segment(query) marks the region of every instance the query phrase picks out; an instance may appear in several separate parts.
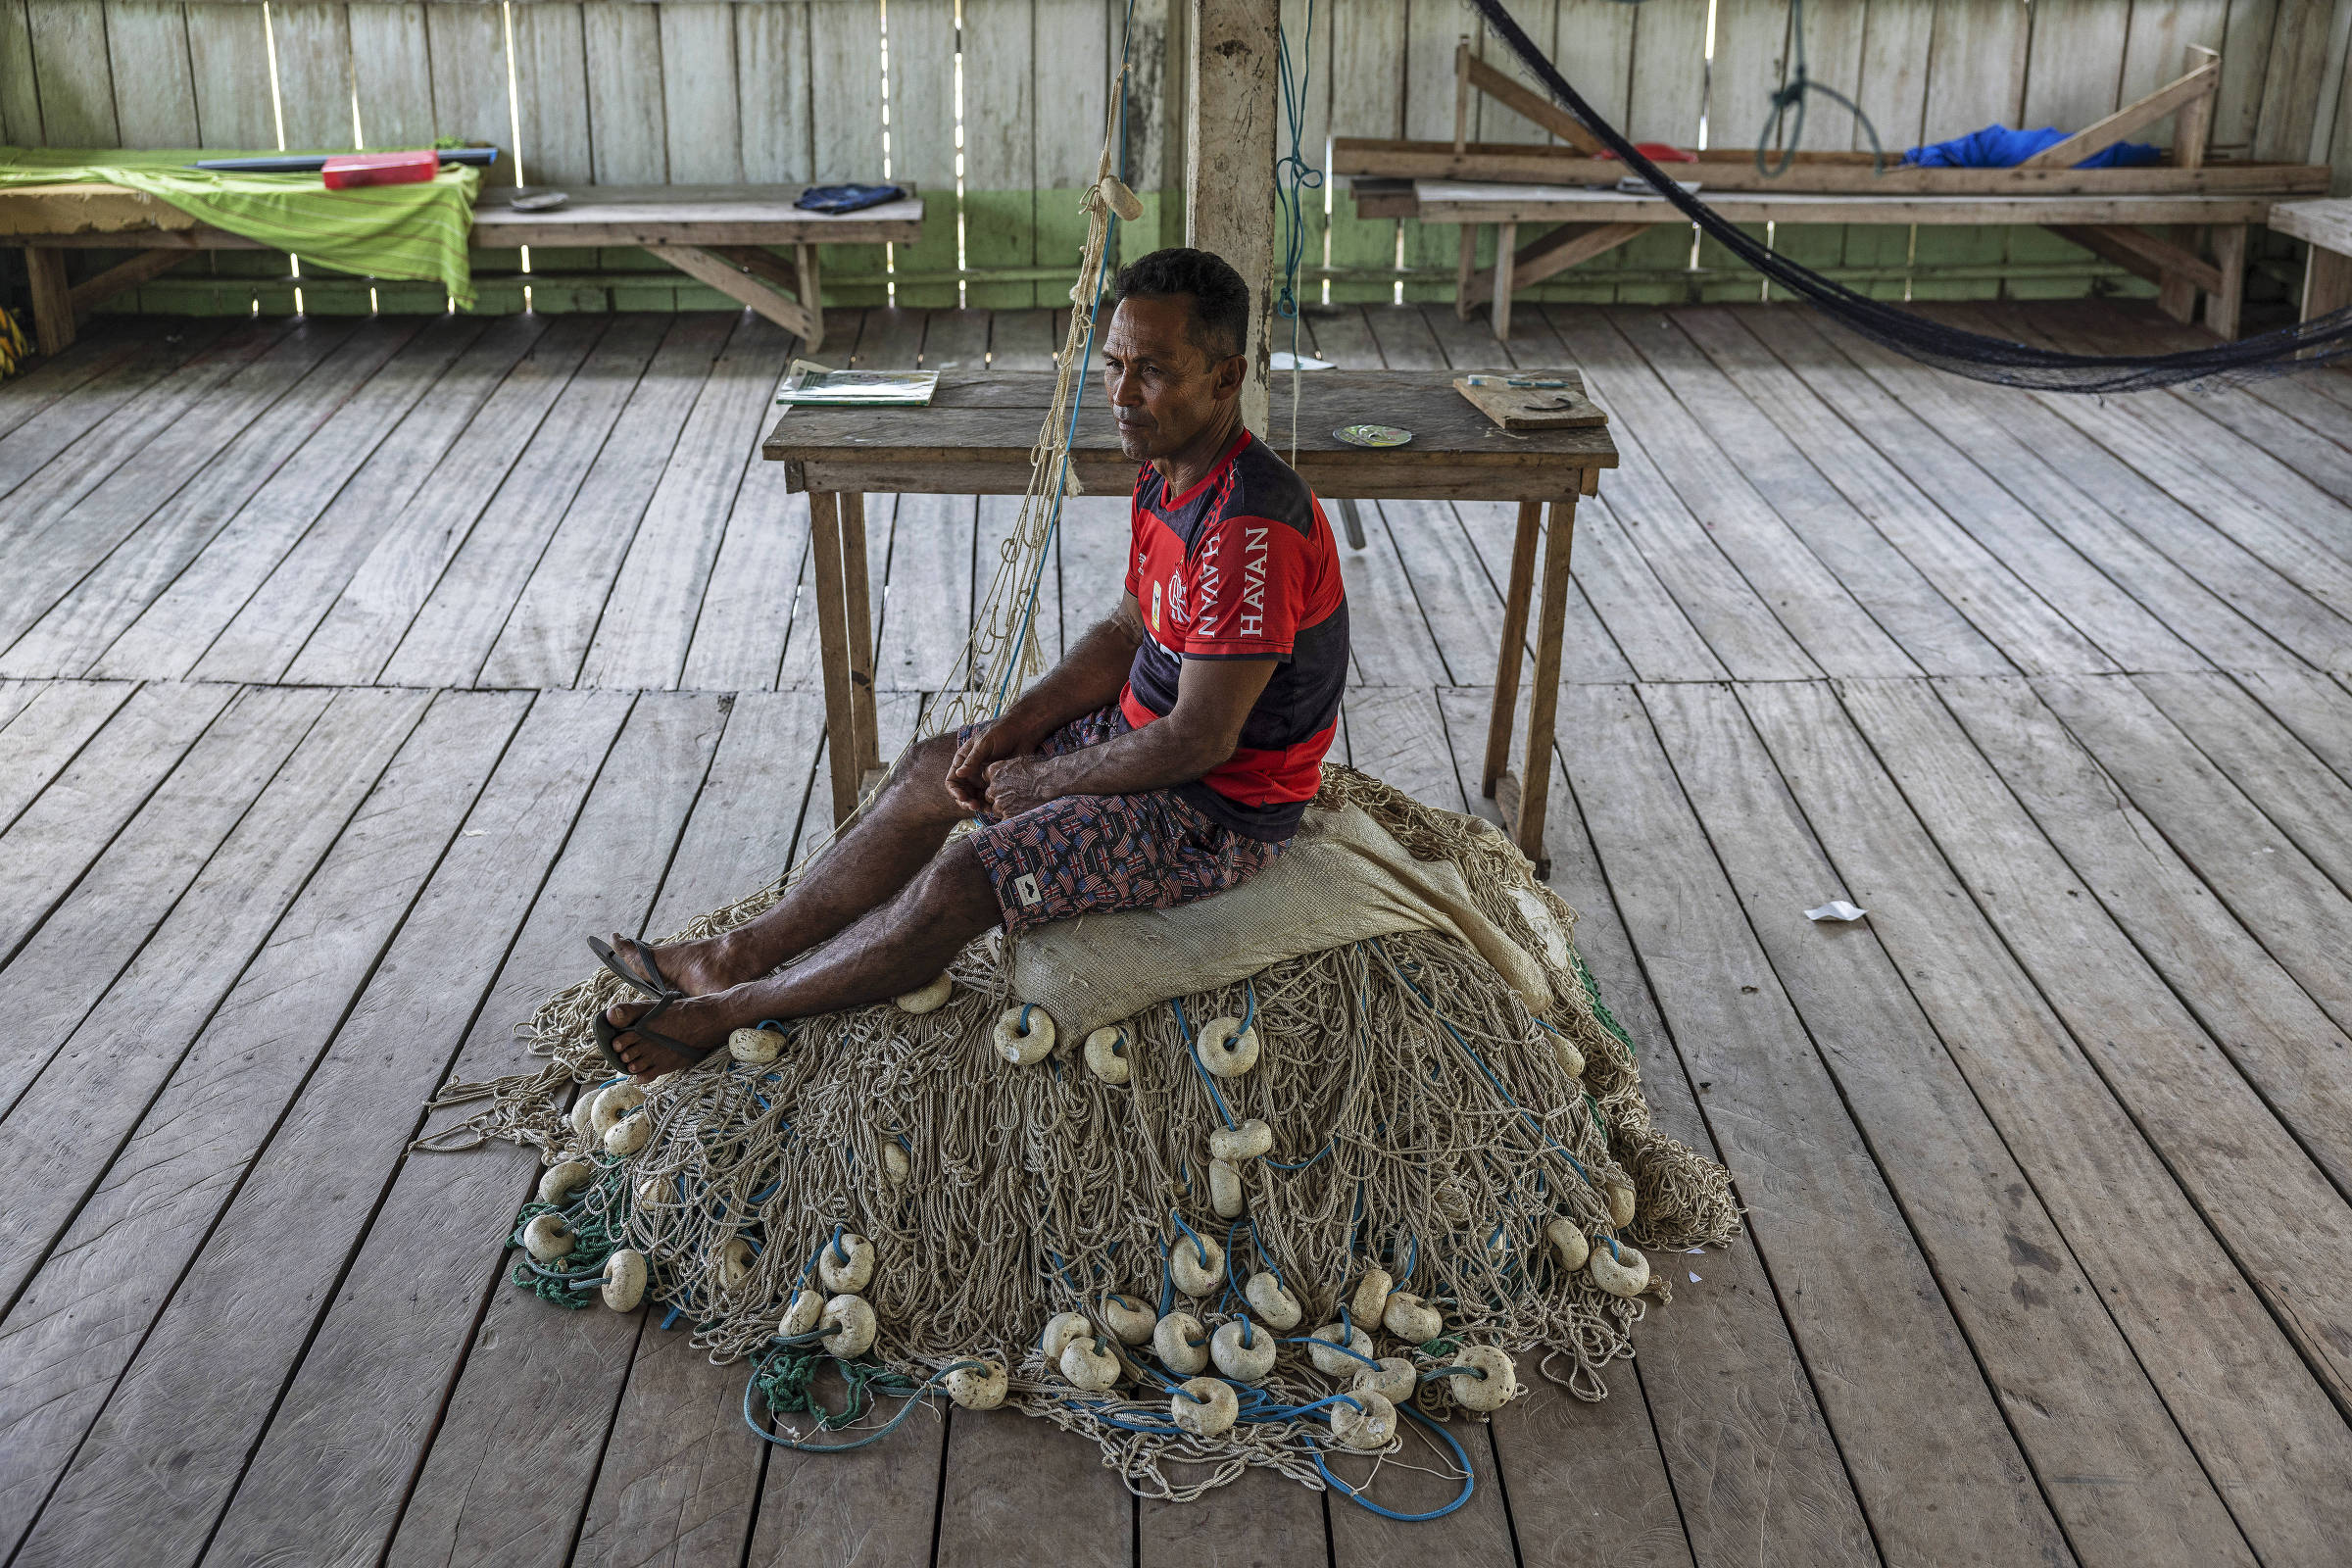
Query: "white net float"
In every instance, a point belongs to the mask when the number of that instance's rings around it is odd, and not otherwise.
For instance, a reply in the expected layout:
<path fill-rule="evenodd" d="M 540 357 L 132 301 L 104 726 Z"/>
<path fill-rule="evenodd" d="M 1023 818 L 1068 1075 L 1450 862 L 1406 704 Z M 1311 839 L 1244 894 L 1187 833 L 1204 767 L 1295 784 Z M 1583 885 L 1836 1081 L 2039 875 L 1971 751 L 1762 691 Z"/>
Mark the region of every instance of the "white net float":
<path fill-rule="evenodd" d="M 1031 1065 L 1043 1060 L 1052 1052 L 1055 1037 L 1055 1025 L 1044 1009 L 1028 1004 L 1020 1004 L 1007 1008 L 999 1019 L 994 1032 L 995 1049 L 1004 1059 L 1017 1065 Z"/>
<path fill-rule="evenodd" d="M 808 1334 L 818 1327 L 824 1313 L 826 1298 L 816 1290 L 801 1289 L 795 1293 L 781 1320 L 778 1333 L 781 1338 L 792 1339 Z"/>
<path fill-rule="evenodd" d="M 1593 1284 L 1608 1294 L 1629 1298 L 1641 1294 L 1649 1284 L 1650 1268 L 1646 1256 L 1637 1249 L 1603 1240 L 1602 1244 L 1592 1249 L 1587 1267 Z"/>
<path fill-rule="evenodd" d="M 658 1175 L 649 1174 L 639 1178 L 633 1189 L 639 1208 L 658 1208 L 668 1203 L 674 1191 L 670 1179 Z"/>
<path fill-rule="evenodd" d="M 1335 1442 L 1352 1450 L 1367 1451 L 1384 1447 L 1395 1440 L 1398 1418 L 1395 1405 L 1379 1393 L 1352 1393 L 1326 1407 Z"/>
<path fill-rule="evenodd" d="M 1388 1271 L 1374 1266 L 1366 1272 L 1348 1298 L 1348 1311 L 1353 1323 L 1377 1325 L 1382 1322 L 1394 1282 Z"/>
<path fill-rule="evenodd" d="M 585 1161 L 567 1160 L 554 1166 L 543 1174 L 536 1193 L 540 1201 L 561 1206 L 568 1204 L 581 1192 L 594 1182 L 595 1169 Z"/>
<path fill-rule="evenodd" d="M 647 1286 L 648 1266 L 645 1254 L 633 1249 L 623 1248 L 615 1250 L 608 1258 L 603 1271 L 600 1295 L 608 1308 L 620 1312 L 632 1311 L 641 1303 Z"/>
<path fill-rule="evenodd" d="M 1261 1156 L 1269 1152 L 1273 1142 L 1270 1127 L 1262 1119 L 1252 1118 L 1243 1122 L 1239 1128 L 1218 1129 L 1211 1132 L 1209 1142 L 1210 1154 L 1214 1158 L 1236 1163 Z"/>
<path fill-rule="evenodd" d="M 1445 1327 L 1442 1310 L 1411 1292 L 1396 1292 L 1390 1296 L 1382 1317 L 1383 1324 L 1393 1336 L 1410 1345 L 1422 1345 L 1439 1337 Z"/>
<path fill-rule="evenodd" d="M 1142 1346 L 1152 1340 L 1157 1320 L 1155 1312 L 1145 1302 L 1127 1295 L 1114 1294 L 1105 1298 L 1102 1311 L 1102 1326 L 1118 1341 L 1129 1346 Z"/>
<path fill-rule="evenodd" d="M 1402 1404 L 1412 1397 L 1418 1385 L 1418 1374 L 1410 1362 L 1400 1357 L 1381 1357 L 1377 1367 L 1358 1365 L 1350 1391 L 1361 1396 L 1366 1392 L 1377 1394 L 1396 1404 Z"/>
<path fill-rule="evenodd" d="M 1250 1385 L 1260 1383 L 1272 1372 L 1279 1343 L 1271 1332 L 1257 1327 L 1245 1316 L 1219 1326 L 1211 1337 L 1210 1354 L 1220 1372 L 1234 1381 Z"/>
<path fill-rule="evenodd" d="M 835 1295 L 827 1302 L 818 1326 L 830 1330 L 820 1342 L 827 1353 L 840 1358 L 854 1357 L 871 1348 L 878 1331 L 878 1323 L 872 1306 L 859 1295 Z"/>
<path fill-rule="evenodd" d="M 727 1045 L 730 1057 L 737 1062 L 755 1066 L 772 1063 L 777 1057 L 781 1045 L 781 1036 L 775 1031 L 754 1027 L 734 1029 L 729 1035 Z"/>
<path fill-rule="evenodd" d="M 643 1089 L 631 1081 L 624 1080 L 611 1085 L 599 1092 L 592 1103 L 590 1115 L 591 1135 L 599 1140 L 607 1140 L 612 1127 L 643 1105 L 646 1098 Z"/>
<path fill-rule="evenodd" d="M 734 1235 L 722 1243 L 712 1260 L 715 1282 L 721 1291 L 733 1290 L 750 1274 L 756 1255 L 748 1239 Z"/>
<path fill-rule="evenodd" d="M 1553 1218 L 1545 1227 L 1545 1238 L 1561 1267 L 1571 1273 L 1585 1266 L 1590 1253 L 1590 1243 L 1583 1230 L 1571 1219 L 1562 1216 Z"/>
<path fill-rule="evenodd" d="M 1069 1342 L 1060 1354 L 1059 1365 L 1063 1376 L 1075 1387 L 1086 1392 L 1099 1392 L 1109 1389 L 1117 1380 L 1120 1368 L 1118 1358 L 1095 1338 L 1091 1336 Z"/>
<path fill-rule="evenodd" d="M 1310 1359 L 1317 1370 L 1334 1377 L 1350 1377 L 1356 1369 L 1367 1366 L 1371 1362 L 1372 1342 L 1364 1330 L 1351 1324 L 1346 1327 L 1336 1320 L 1314 1331 L 1311 1338 L 1320 1343 L 1309 1346 Z"/>
<path fill-rule="evenodd" d="M 936 1010 L 950 999 L 953 991 L 952 976 L 944 972 L 925 985 L 896 998 L 893 1004 L 903 1012 L 919 1015 Z"/>
<path fill-rule="evenodd" d="M 1482 1413 L 1497 1409 L 1517 1393 L 1515 1364 L 1509 1353 L 1498 1347 L 1480 1345 L 1465 1348 L 1458 1354 L 1458 1362 L 1473 1369 L 1473 1373 L 1458 1373 L 1448 1378 L 1454 1401 L 1466 1409 Z"/>
<path fill-rule="evenodd" d="M 883 1161 L 886 1178 L 892 1185 L 904 1185 L 910 1175 L 910 1159 L 906 1150 L 894 1140 L 883 1143 L 882 1152 Z"/>
<path fill-rule="evenodd" d="M 1066 1311 L 1056 1314 L 1048 1321 L 1040 1340 L 1040 1350 L 1048 1367 L 1058 1366 L 1063 1349 L 1073 1341 L 1093 1336 L 1094 1327 L 1086 1316 L 1077 1312 Z"/>
<path fill-rule="evenodd" d="M 1612 1178 L 1605 1183 L 1605 1190 L 1613 1230 L 1623 1230 L 1632 1224 L 1638 1211 L 1637 1193 L 1629 1182 Z"/>
<path fill-rule="evenodd" d="M 1221 1218 L 1234 1219 L 1241 1215 L 1245 1207 L 1244 1190 L 1239 1171 L 1232 1163 L 1220 1158 L 1212 1158 L 1208 1163 L 1208 1181 L 1213 1211 Z"/>
<path fill-rule="evenodd" d="M 1083 1054 L 1086 1064 L 1102 1082 L 1115 1086 L 1127 1084 L 1132 1074 L 1132 1066 L 1126 1054 L 1129 1045 L 1126 1030 L 1117 1026 L 1108 1026 L 1092 1032 L 1086 1039 Z"/>
<path fill-rule="evenodd" d="M 1225 1257 L 1221 1245 L 1209 1238 L 1182 1235 L 1172 1244 L 1169 1257 L 1170 1273 L 1178 1292 L 1189 1297 L 1203 1297 L 1217 1289 L 1225 1279 Z"/>
<path fill-rule="evenodd" d="M 598 1091 L 584 1088 L 573 1103 L 568 1115 L 569 1124 L 578 1142 L 583 1145 L 593 1142 L 597 1135 L 592 1131 L 591 1116 Z"/>
<path fill-rule="evenodd" d="M 576 1232 L 560 1214 L 544 1213 L 534 1217 L 523 1229 L 523 1244 L 528 1255 L 537 1262 L 550 1263 L 568 1255 L 576 1245 Z"/>
<path fill-rule="evenodd" d="M 1559 1063 L 1564 1073 L 1571 1078 L 1581 1078 L 1586 1068 L 1585 1056 L 1579 1048 L 1563 1034 L 1553 1033 L 1549 1037 Z"/>
<path fill-rule="evenodd" d="M 1197 1037 L 1198 1055 L 1202 1066 L 1212 1075 L 1224 1078 L 1238 1077 L 1250 1071 L 1259 1057 L 1259 1040 L 1255 1028 L 1244 1029 L 1237 1017 L 1226 1016 L 1213 1019 L 1201 1027 Z"/>
<path fill-rule="evenodd" d="M 1126 184 L 1113 174 L 1104 174 L 1098 185 L 1104 203 L 1122 221 L 1133 222 L 1142 219 L 1145 210 L 1142 201 Z"/>
<path fill-rule="evenodd" d="M 872 1242 L 858 1233 L 845 1233 L 820 1248 L 817 1265 L 818 1278 L 827 1290 L 839 1294 L 854 1294 L 863 1292 L 874 1273 L 875 1251 Z"/>
<path fill-rule="evenodd" d="M 975 1410 L 995 1409 L 1004 1404 L 1008 1389 L 1008 1378 L 1005 1366 L 992 1360 L 983 1360 L 976 1366 L 958 1366 L 946 1373 L 944 1384 L 949 1396 L 958 1406 Z"/>
<path fill-rule="evenodd" d="M 623 1158 L 631 1156 L 644 1147 L 651 1137 L 651 1119 L 644 1115 L 633 1115 L 614 1123 L 602 1136 L 602 1144 L 606 1152 L 612 1156 Z"/>
<path fill-rule="evenodd" d="M 1231 1386 L 1215 1378 L 1195 1377 L 1182 1384 L 1171 1396 L 1171 1420 L 1183 1431 L 1195 1437 L 1214 1438 L 1228 1431 L 1238 1419 L 1238 1396 Z"/>
<path fill-rule="evenodd" d="M 1261 1321 L 1278 1333 L 1290 1333 L 1302 1319 L 1302 1308 L 1298 1300 L 1271 1272 L 1262 1270 L 1250 1276 L 1244 1289 L 1245 1298 Z"/>
<path fill-rule="evenodd" d="M 1188 1312 L 1176 1311 L 1159 1318 L 1152 1332 L 1152 1343 L 1154 1353 L 1167 1368 L 1181 1376 L 1196 1376 L 1204 1370 L 1209 1360 L 1208 1336 L 1200 1320 Z"/>

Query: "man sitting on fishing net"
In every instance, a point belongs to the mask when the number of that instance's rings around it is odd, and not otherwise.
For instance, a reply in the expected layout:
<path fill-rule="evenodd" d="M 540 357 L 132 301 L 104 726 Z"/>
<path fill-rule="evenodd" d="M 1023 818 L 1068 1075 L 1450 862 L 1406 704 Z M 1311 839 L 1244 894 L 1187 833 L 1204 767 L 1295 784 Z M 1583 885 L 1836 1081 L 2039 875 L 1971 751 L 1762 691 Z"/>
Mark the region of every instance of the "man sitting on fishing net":
<path fill-rule="evenodd" d="M 764 913 L 708 940 L 654 947 L 621 934 L 591 945 L 607 966 L 656 1000 L 612 1004 L 597 1021 L 597 1038 L 612 1060 L 643 1081 L 696 1063 L 740 1027 L 867 1004 L 921 988 L 992 925 L 1015 933 L 1083 913 L 1175 906 L 1235 888 L 1280 855 L 1320 784 L 1349 657 L 1346 600 L 1332 531 L 1307 484 L 1241 421 L 1250 287 L 1226 262 L 1181 247 L 1148 255 L 1119 272 L 1102 357 L 1123 454 L 1142 462 L 1131 506 L 1133 537 L 1122 601 L 1000 717 L 916 744 L 846 834 Z M 951 844 L 947 836 L 966 816 L 980 825 Z"/>

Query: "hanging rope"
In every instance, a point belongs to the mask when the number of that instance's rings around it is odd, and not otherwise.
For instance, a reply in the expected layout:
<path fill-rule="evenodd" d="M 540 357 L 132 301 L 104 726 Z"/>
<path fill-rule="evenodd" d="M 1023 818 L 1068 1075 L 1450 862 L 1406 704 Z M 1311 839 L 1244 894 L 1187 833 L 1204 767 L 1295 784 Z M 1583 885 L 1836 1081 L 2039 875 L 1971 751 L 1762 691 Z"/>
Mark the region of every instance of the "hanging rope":
<path fill-rule="evenodd" d="M 1300 310 L 1297 290 L 1305 242 L 1301 197 L 1305 190 L 1322 188 L 1324 173 L 1304 156 L 1301 144 L 1311 72 L 1311 57 L 1316 0 L 1307 0 L 1304 22 L 1305 42 L 1299 49 L 1296 66 L 1288 31 L 1278 21 L 1278 63 L 1284 121 L 1289 133 L 1290 151 L 1277 162 L 1277 175 L 1281 185 L 1278 199 L 1285 221 L 1284 267 L 1273 313 L 1291 321 L 1291 400 L 1290 462 L 1297 465 L 1299 401 Z"/>
<path fill-rule="evenodd" d="M 1605 146 L 1706 235 L 1771 281 L 1809 301 L 1839 323 L 1904 357 L 1977 380 L 2065 393 L 2104 393 L 2145 390 L 2215 376 L 2242 377 L 2330 365 L 2352 354 L 2352 308 L 2288 327 L 2206 348 L 2157 355 L 2082 356 L 1964 331 L 1859 293 L 1786 258 L 1718 214 L 1667 175 L 1588 103 L 1519 26 L 1501 0 L 1469 0 L 1488 24 L 1559 105 L 1578 118 Z"/>
<path fill-rule="evenodd" d="M 1790 0 L 1788 26 L 1788 66 L 1781 85 L 1774 93 L 1766 122 L 1756 140 L 1755 159 L 1757 170 L 1767 177 L 1778 177 L 1793 165 L 1803 134 L 1807 95 L 1819 94 L 1847 109 L 1867 137 L 1872 147 L 1874 175 L 1885 173 L 1885 153 L 1875 126 L 1865 112 L 1851 99 L 1809 76 L 1804 44 L 1803 0 Z M 1767 164 L 1767 150 L 1778 142 L 1785 129 L 1787 138 L 1776 163 Z"/>

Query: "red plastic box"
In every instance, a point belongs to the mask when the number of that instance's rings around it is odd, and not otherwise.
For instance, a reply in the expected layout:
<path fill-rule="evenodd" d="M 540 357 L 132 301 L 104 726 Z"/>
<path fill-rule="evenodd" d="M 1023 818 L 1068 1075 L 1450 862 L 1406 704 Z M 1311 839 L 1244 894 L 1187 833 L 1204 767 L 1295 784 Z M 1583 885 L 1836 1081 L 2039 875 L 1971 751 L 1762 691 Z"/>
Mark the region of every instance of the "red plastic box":
<path fill-rule="evenodd" d="M 430 181 L 436 174 L 439 163 L 438 153 L 430 149 L 343 156 L 326 159 L 320 173 L 325 188 L 335 189 Z"/>

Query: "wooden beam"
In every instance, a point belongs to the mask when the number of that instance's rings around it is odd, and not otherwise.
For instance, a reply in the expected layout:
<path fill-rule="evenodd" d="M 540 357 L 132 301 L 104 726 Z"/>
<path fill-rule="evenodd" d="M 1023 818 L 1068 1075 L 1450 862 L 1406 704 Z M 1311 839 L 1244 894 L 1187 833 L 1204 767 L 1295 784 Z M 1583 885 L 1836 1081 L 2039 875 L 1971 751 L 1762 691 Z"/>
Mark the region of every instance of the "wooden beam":
<path fill-rule="evenodd" d="M 25 249 L 36 346 L 43 355 L 54 355 L 73 345 L 76 332 L 76 324 L 65 270 L 64 253 L 58 249 L 31 245 Z"/>
<path fill-rule="evenodd" d="M 1275 246 L 1275 157 L 1279 97 L 1278 49 L 1280 0 L 1191 0 L 1191 59 L 1186 136 L 1186 243 L 1221 256 L 1251 287 L 1252 309 L 1247 351 L 1250 368 L 1241 398 L 1244 422 L 1252 429 L 1264 430 L 1270 400 L 1269 331 Z"/>
<path fill-rule="evenodd" d="M 2215 92 L 2220 82 L 2219 55 L 2214 55 L 2188 73 L 2139 100 L 2121 109 L 2017 166 L 2021 168 L 2071 168 L 2156 121 Z"/>
<path fill-rule="evenodd" d="M 1511 274 L 1515 287 L 1541 281 L 1625 243 L 1652 225 L 1641 223 L 1565 223 L 1553 228 L 1517 251 L 1511 262 Z M 1493 284 L 1487 276 L 1472 274 L 1469 286 L 1469 303 L 1474 305 L 1492 297 Z"/>
<path fill-rule="evenodd" d="M 1553 133 L 1589 156 L 1597 157 L 1604 149 L 1596 137 L 1571 115 L 1508 75 L 1475 57 L 1467 57 L 1464 69 L 1469 84 Z"/>
<path fill-rule="evenodd" d="M 2052 232 L 2145 278 L 2161 282 L 2169 276 L 2180 276 L 2197 289 L 2212 293 L 2221 291 L 2225 283 L 2219 268 L 2170 240 L 2145 231 L 2125 226 L 2043 225 Z"/>
<path fill-rule="evenodd" d="M 106 300 L 180 265 L 195 255 L 195 251 L 182 249 L 158 249 L 143 252 L 72 287 L 70 296 L 73 309 L 78 314 L 85 313 Z"/>
<path fill-rule="evenodd" d="M 1453 152 L 1457 157 L 1467 149 L 1472 94 L 1470 68 L 1472 57 L 1470 38 L 1465 35 L 1459 38 L 1455 55 L 1456 96 Z"/>
<path fill-rule="evenodd" d="M 821 326 L 802 303 L 772 288 L 761 278 L 753 276 L 727 256 L 702 246 L 652 244 L 644 247 L 648 252 L 693 277 L 742 303 L 797 336 L 811 343 L 821 338 Z"/>

